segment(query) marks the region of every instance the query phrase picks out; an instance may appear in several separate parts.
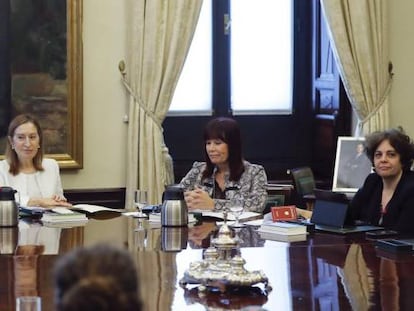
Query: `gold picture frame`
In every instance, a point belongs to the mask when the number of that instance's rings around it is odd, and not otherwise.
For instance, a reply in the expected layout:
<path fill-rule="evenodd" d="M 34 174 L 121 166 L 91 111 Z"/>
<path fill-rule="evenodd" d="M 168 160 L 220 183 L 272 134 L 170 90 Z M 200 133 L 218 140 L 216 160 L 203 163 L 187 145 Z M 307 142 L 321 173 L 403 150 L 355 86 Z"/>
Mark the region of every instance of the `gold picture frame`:
<path fill-rule="evenodd" d="M 82 33 L 83 17 L 82 4 L 83 0 L 67 0 L 67 35 L 68 41 L 67 49 L 68 61 L 67 66 L 68 88 L 68 116 L 69 120 L 68 151 L 66 154 L 56 154 L 52 155 L 58 162 L 61 168 L 67 168 L 78 169 L 83 168 L 83 46 Z"/>
<path fill-rule="evenodd" d="M 78 169 L 83 168 L 83 51 L 82 28 L 83 19 L 82 0 L 66 0 L 66 21 L 63 17 L 57 26 L 63 31 L 59 39 L 66 38 L 66 46 L 64 40 L 60 47 L 66 48 L 66 57 L 59 65 L 64 79 L 51 77 L 49 73 L 43 68 L 33 73 L 33 66 L 23 67 L 18 68 L 19 74 L 12 73 L 12 94 L 22 91 L 26 92 L 17 99 L 12 96 L 12 106 L 13 115 L 23 113 L 30 113 L 39 118 L 44 134 L 44 145 L 45 157 L 54 158 L 58 162 L 61 169 Z M 35 108 L 38 103 L 51 106 L 40 117 L 36 114 L 40 108 Z M 49 86 L 53 90 L 52 94 L 45 95 L 38 93 Z M 59 14 L 64 16 L 64 3 L 60 2 Z M 50 129 L 43 126 L 48 123 L 52 124 L 56 127 Z M 55 117 L 59 114 L 60 119 Z M 48 10 L 53 10 L 53 6 Z"/>

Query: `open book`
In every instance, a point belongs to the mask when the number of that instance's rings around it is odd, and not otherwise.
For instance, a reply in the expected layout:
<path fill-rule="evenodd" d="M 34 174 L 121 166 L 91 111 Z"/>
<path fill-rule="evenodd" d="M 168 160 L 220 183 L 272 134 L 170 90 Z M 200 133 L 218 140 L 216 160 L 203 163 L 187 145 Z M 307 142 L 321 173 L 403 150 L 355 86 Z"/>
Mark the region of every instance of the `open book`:
<path fill-rule="evenodd" d="M 217 211 L 218 212 L 206 210 L 192 210 L 188 212 L 190 213 L 197 214 L 202 214 L 202 217 L 207 217 L 216 218 L 222 220 L 224 220 L 224 216 L 223 212 Z M 239 217 L 240 221 L 253 219 L 261 217 L 263 215 L 260 213 L 247 211 L 242 213 Z M 231 221 L 235 221 L 235 217 L 231 212 L 227 212 L 227 220 Z"/>
<path fill-rule="evenodd" d="M 121 213 L 125 210 L 119 209 L 115 209 L 102 206 L 98 205 L 86 204 L 75 204 L 77 205 L 73 205 L 70 209 L 74 210 L 83 211 L 90 213 L 103 212 L 114 212 Z"/>
<path fill-rule="evenodd" d="M 51 211 L 58 214 L 70 214 L 71 211 L 75 211 L 91 213 L 104 212 L 115 212 L 120 213 L 124 211 L 121 209 L 115 209 L 97 205 L 87 204 L 76 204 L 69 208 L 63 207 L 44 208 L 42 207 L 20 207 L 20 211 L 26 214 L 33 215 L 41 215 L 46 212 L 50 212 Z"/>

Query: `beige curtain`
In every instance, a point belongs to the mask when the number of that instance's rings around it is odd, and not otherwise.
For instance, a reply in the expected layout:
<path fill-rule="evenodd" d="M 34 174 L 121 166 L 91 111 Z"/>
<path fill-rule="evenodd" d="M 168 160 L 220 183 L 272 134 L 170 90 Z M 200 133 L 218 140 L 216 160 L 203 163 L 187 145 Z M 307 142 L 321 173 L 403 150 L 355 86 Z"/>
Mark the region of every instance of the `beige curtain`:
<path fill-rule="evenodd" d="M 164 142 L 162 124 L 168 110 L 178 78 L 183 66 L 194 32 L 203 0 L 128 0 L 126 5 L 127 45 L 128 54 L 125 63 L 120 63 L 123 81 L 130 95 L 127 146 L 127 157 L 126 208 L 132 206 L 133 190 L 138 188 L 148 190 L 149 203 L 155 204 L 160 203 L 162 194 L 166 185 L 174 182 L 172 167 L 172 161 Z"/>
<path fill-rule="evenodd" d="M 371 296 L 375 289 L 374 282 L 373 272 L 368 268 L 363 255 L 361 246 L 357 244 L 351 244 L 348 251 L 343 269 L 338 269 L 338 273 L 342 280 L 345 292 L 349 300 L 353 310 L 369 310 L 372 305 L 370 301 L 372 297 Z"/>
<path fill-rule="evenodd" d="M 377 130 L 383 130 L 389 127 L 389 95 L 392 79 L 391 67 L 389 59 L 389 54 L 387 32 L 387 0 L 320 0 L 322 9 L 325 16 L 331 41 L 341 77 L 351 103 L 358 119 L 358 123 L 355 136 L 362 136 Z"/>

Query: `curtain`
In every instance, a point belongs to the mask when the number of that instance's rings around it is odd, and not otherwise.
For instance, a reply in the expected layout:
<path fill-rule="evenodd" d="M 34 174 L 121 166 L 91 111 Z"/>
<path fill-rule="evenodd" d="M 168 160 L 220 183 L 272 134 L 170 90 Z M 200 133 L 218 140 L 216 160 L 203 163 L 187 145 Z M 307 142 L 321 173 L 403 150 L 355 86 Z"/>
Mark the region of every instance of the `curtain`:
<path fill-rule="evenodd" d="M 183 66 L 194 33 L 203 0 L 128 0 L 126 4 L 127 46 L 126 62 L 121 62 L 120 67 L 123 82 L 130 96 L 129 105 L 129 115 L 127 143 L 127 170 L 126 193 L 126 208 L 132 206 L 133 200 L 133 191 L 138 188 L 148 191 L 148 201 L 152 204 L 160 203 L 165 186 L 174 182 L 171 157 L 164 142 L 162 123 L 168 111 L 176 84 Z"/>
<path fill-rule="evenodd" d="M 392 79 L 392 66 L 389 60 L 389 54 L 387 32 L 387 0 L 320 0 L 322 9 L 326 20 L 333 50 L 341 77 L 349 99 L 358 119 L 355 136 L 362 136 L 377 130 L 383 130 L 389 127 L 389 95 Z"/>
<path fill-rule="evenodd" d="M 345 292 L 348 298 L 353 310 L 369 310 L 372 306 L 370 301 L 372 297 L 371 296 L 375 289 L 373 272 L 368 268 L 363 255 L 361 246 L 357 244 L 351 244 L 347 253 L 343 269 L 338 268 L 338 273 L 342 280 Z"/>

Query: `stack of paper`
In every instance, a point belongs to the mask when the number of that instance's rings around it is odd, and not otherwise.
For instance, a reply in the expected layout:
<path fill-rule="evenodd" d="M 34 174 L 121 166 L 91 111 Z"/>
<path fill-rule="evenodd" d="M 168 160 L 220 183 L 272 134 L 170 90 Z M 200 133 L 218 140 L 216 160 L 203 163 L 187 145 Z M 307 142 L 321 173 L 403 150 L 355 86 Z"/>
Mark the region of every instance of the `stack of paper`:
<path fill-rule="evenodd" d="M 42 215 L 41 219 L 40 220 L 44 223 L 58 223 L 79 222 L 85 222 L 89 221 L 85 214 L 78 212 L 62 207 L 57 207 L 50 210 L 45 211 Z"/>

